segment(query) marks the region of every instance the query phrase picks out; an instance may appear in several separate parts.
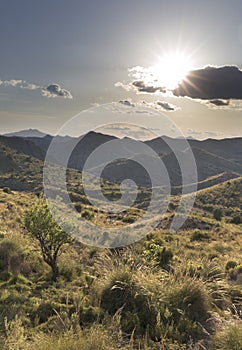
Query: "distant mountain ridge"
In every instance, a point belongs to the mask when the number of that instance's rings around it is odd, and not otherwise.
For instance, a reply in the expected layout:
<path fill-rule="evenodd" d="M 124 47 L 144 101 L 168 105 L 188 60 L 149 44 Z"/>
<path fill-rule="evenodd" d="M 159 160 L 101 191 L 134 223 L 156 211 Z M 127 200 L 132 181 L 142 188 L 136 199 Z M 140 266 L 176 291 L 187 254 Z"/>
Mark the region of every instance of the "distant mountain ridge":
<path fill-rule="evenodd" d="M 85 139 L 85 146 L 84 148 L 84 142 L 81 142 L 85 152 L 87 148 L 91 150 L 95 147 L 113 139 L 119 139 L 116 136 L 104 134 L 92 131 L 84 135 L 80 135 L 79 137 L 63 136 L 55 136 L 39 131 L 38 129 L 28 129 L 5 134 L 1 136 L 25 138 L 33 142 L 40 148 L 46 152 L 52 139 L 55 138 L 59 140 L 61 145 L 72 140 L 78 140 Z M 223 158 L 228 158 L 233 161 L 238 162 L 242 162 L 242 153 L 241 149 L 242 143 L 242 137 L 215 139 L 210 138 L 203 140 L 199 140 L 192 138 L 189 135 L 186 139 L 192 149 L 197 148 L 202 149 L 210 153 L 213 153 Z M 186 146 L 183 140 L 179 138 L 173 138 L 164 135 L 150 140 L 142 141 L 158 153 L 166 154 L 171 151 L 168 144 L 171 144 L 176 150 L 184 151 L 184 144 Z"/>
<path fill-rule="evenodd" d="M 180 168 L 175 155 L 172 151 L 172 149 L 182 157 L 186 154 L 188 145 L 191 147 L 197 164 L 199 188 L 205 188 L 211 185 L 225 181 L 242 175 L 242 138 L 235 138 L 218 140 L 210 139 L 201 141 L 190 139 L 185 142 L 180 139 L 174 139 L 167 136 L 164 136 L 143 142 L 143 143 L 152 148 L 160 157 L 167 169 L 172 186 L 178 190 L 182 184 L 182 176 Z M 123 149 L 125 153 L 136 141 L 125 137 L 125 142 L 114 136 L 97 133 L 92 131 L 83 136 L 76 138 L 68 136 L 53 136 L 42 133 L 35 129 L 30 129 L 14 133 L 14 136 L 0 136 L 0 145 L 4 146 L 43 162 L 50 143 L 54 137 L 58 147 L 58 152 L 52 160 L 55 164 L 64 165 L 63 155 L 70 142 L 75 146 L 69 160 L 68 167 L 81 171 L 88 157 L 96 148 L 109 141 L 116 140 L 118 145 L 107 150 L 111 155 L 115 155 L 117 150 Z M 134 181 L 143 186 L 150 183 L 147 173 L 143 172 L 139 165 L 131 160 L 136 156 L 140 149 L 138 148 L 132 152 L 130 151 L 127 157 L 128 159 L 116 160 L 106 166 L 102 175 L 106 179 L 112 181 L 119 182 L 126 178 L 132 178 Z M 6 151 L 4 154 L 0 153 L 0 161 L 1 173 L 14 171 L 15 167 L 8 159 Z M 102 167 L 105 160 L 99 157 L 97 167 Z M 152 166 L 154 160 L 149 158 L 150 166 Z M 22 168 L 26 165 L 22 164 Z M 189 183 L 185 185 L 189 187 Z"/>
<path fill-rule="evenodd" d="M 2 135 L 5 136 L 10 137 L 14 136 L 19 137 L 44 137 L 48 134 L 42 132 L 37 129 L 33 129 L 29 128 L 31 129 L 19 130 L 21 131 L 12 132 L 4 134 Z"/>

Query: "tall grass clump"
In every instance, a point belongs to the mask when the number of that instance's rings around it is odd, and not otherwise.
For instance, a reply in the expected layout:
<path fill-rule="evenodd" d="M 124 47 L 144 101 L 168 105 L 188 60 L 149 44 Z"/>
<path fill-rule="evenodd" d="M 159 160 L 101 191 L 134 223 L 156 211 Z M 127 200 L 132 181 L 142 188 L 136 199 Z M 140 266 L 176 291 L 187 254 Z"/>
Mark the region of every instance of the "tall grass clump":
<path fill-rule="evenodd" d="M 216 333 L 213 338 L 211 348 L 213 350 L 241 350 L 242 348 L 242 321 L 238 321 L 236 322 L 229 322 Z"/>
<path fill-rule="evenodd" d="M 12 329 L 12 333 L 7 333 L 10 334 L 6 338 L 3 346 L 3 350 L 72 350 L 117 350 L 118 348 L 111 336 L 105 328 L 101 326 L 94 325 L 90 328 L 82 330 L 75 332 L 72 329 L 61 334 L 50 333 L 48 334 L 40 332 L 34 333 L 32 337 L 30 335 L 29 339 L 23 338 L 22 333 L 17 332 L 18 328 L 21 332 L 20 325 L 15 325 L 16 330 Z M 16 337 L 17 335 L 21 336 L 20 340 Z"/>
<path fill-rule="evenodd" d="M 138 270 L 135 275 L 129 268 L 119 267 L 109 275 L 104 282 L 101 292 L 101 308 L 106 311 L 109 315 L 113 316 L 118 312 L 120 316 L 120 322 L 122 331 L 126 334 L 130 334 L 134 331 L 136 335 L 144 335 L 148 332 L 151 337 L 154 337 L 156 332 L 156 327 L 157 311 L 154 300 L 154 295 L 150 289 L 146 284 L 144 279 L 141 278 L 142 273 Z"/>

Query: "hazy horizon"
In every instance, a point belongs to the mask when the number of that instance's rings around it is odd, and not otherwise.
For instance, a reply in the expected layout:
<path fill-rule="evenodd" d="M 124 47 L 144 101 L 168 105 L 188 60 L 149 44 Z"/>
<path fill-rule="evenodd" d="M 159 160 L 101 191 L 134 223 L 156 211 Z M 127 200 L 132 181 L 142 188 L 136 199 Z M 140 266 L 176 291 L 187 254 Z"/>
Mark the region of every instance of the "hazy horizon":
<path fill-rule="evenodd" d="M 30 129 L 19 129 L 4 133 L 0 133 L 0 136 L 9 136 L 7 135 L 18 133 L 35 131 L 44 134 L 43 136 L 44 138 L 44 135 L 54 136 L 71 137 L 80 137 L 87 134 L 81 134 L 78 136 L 74 136 L 67 134 L 53 134 L 46 132 L 43 130 L 32 128 L 28 128 Z M 186 139 L 190 139 L 194 140 L 203 141 L 211 139 L 212 140 L 216 140 L 233 139 L 242 138 L 242 136 L 221 137 L 214 137 L 200 138 L 196 138 L 191 135 L 185 136 Z M 89 132 L 94 132 L 98 134 L 101 134 L 110 136 L 114 136 L 118 138 L 122 138 L 127 137 L 135 139 L 135 138 L 135 137 L 128 136 L 124 136 L 120 135 L 116 132 L 111 132 L 105 131 L 107 132 L 95 131 L 91 131 Z M 178 137 L 174 137 L 164 134 L 156 136 L 159 137 L 164 137 L 175 138 L 179 139 L 179 135 Z M 139 141 L 148 141 L 154 139 L 155 137 L 153 138 L 146 138 Z M 36 137 L 42 137 L 40 136 L 33 136 Z M 140 140 L 138 139 L 136 139 L 136 140 Z"/>

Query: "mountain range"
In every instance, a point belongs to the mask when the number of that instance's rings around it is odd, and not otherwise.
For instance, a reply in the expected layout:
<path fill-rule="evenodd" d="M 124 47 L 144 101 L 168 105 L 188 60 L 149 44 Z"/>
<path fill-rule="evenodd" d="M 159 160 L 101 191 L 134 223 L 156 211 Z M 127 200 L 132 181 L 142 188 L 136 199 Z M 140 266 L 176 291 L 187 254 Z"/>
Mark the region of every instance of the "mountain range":
<path fill-rule="evenodd" d="M 146 186 L 150 184 L 149 174 L 136 162 L 136 158 L 139 153 L 139 143 L 132 139 L 127 138 L 123 139 L 119 139 L 114 136 L 93 132 L 87 134 L 78 138 L 74 138 L 69 136 L 51 136 L 33 129 L 18 132 L 0 136 L 0 168 L 1 180 L 9 174 L 19 171 L 19 170 L 29 172 L 28 163 L 39 164 L 36 168 L 39 177 L 46 153 L 51 142 L 54 137 L 58 147 L 58 151 L 50 161 L 60 165 L 64 164 L 63 154 L 70 144 L 76 145 L 72 152 L 68 163 L 68 167 L 81 172 L 89 155 L 98 147 L 105 144 L 107 142 L 115 140 L 114 146 L 108 148 L 108 153 L 98 158 L 94 168 L 85 169 L 91 173 L 103 168 L 102 177 L 107 180 L 116 182 L 120 182 L 125 179 L 130 178 L 136 182 L 139 186 Z M 180 139 L 171 138 L 163 135 L 162 137 L 142 142 L 142 144 L 148 146 L 157 153 L 167 169 L 173 192 L 179 192 L 182 184 L 182 176 L 180 167 L 177 158 L 177 153 L 182 160 L 189 152 L 188 143 L 193 153 L 196 163 L 198 174 L 198 188 L 205 188 L 242 175 L 242 138 L 231 138 L 218 140 L 214 139 L 209 139 L 201 141 L 193 139 L 188 139 L 187 143 Z M 128 160 L 124 158 L 118 159 L 104 167 L 106 157 L 114 157 L 120 151 L 127 155 Z M 151 167 L 155 166 L 156 159 L 146 153 L 141 155 Z M 192 184 L 187 179 L 185 184 L 189 193 L 189 188 Z M 23 162 L 24 156 L 29 158 L 27 162 Z M 2 181 L 1 186 L 6 185 L 6 182 Z"/>

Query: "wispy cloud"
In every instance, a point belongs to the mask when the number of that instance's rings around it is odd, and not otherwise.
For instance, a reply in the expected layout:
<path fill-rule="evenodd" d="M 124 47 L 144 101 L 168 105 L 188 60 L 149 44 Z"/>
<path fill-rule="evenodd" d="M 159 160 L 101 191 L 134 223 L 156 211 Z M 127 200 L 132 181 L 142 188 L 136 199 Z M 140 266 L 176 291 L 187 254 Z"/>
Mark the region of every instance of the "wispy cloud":
<path fill-rule="evenodd" d="M 20 87 L 24 89 L 31 90 L 35 90 L 40 89 L 40 86 L 37 85 L 32 83 L 23 82 L 23 83 Z"/>
<path fill-rule="evenodd" d="M 67 90 L 62 88 L 60 85 L 56 84 L 51 84 L 46 87 L 41 86 L 36 84 L 30 83 L 24 80 L 16 79 L 11 79 L 9 80 L 0 80 L 0 87 L 17 87 L 22 89 L 31 90 L 39 90 L 43 96 L 50 98 L 61 97 L 59 98 L 71 99 L 73 98 L 72 94 Z"/>
<path fill-rule="evenodd" d="M 12 80 L 0 80 L 0 86 L 7 87 L 11 86 L 13 87 L 17 87 L 25 89 L 34 90 L 39 89 L 40 87 L 39 85 L 33 84 L 28 83 L 24 80 L 10 79 Z"/>
<path fill-rule="evenodd" d="M 116 82 L 114 85 L 115 87 L 124 89 L 125 91 L 129 91 L 128 92 L 133 90 L 134 89 L 132 85 L 133 84 L 127 84 L 124 82 Z"/>
<path fill-rule="evenodd" d="M 209 131 L 201 131 L 195 130 L 191 128 L 188 128 L 185 133 L 189 139 L 191 137 L 197 139 L 217 138 L 223 138 L 225 135 L 221 133 L 217 132 Z"/>
<path fill-rule="evenodd" d="M 134 138 L 138 140 L 139 139 L 144 139 L 142 140 L 151 139 L 158 136 L 156 134 L 150 130 L 137 126 L 129 124 L 111 124 L 113 125 L 106 126 L 101 129 L 100 132 L 104 133 L 113 134 L 119 138 L 128 137 Z"/>
<path fill-rule="evenodd" d="M 166 93 L 166 88 L 160 84 L 159 83 L 154 74 L 153 69 L 152 67 L 144 68 L 146 67 L 137 66 L 136 67 L 130 68 L 128 71 L 128 75 L 131 79 L 132 81 L 130 83 L 120 82 L 115 83 L 115 87 L 120 87 L 127 91 L 133 91 L 137 93 L 138 94 L 155 94 Z"/>

